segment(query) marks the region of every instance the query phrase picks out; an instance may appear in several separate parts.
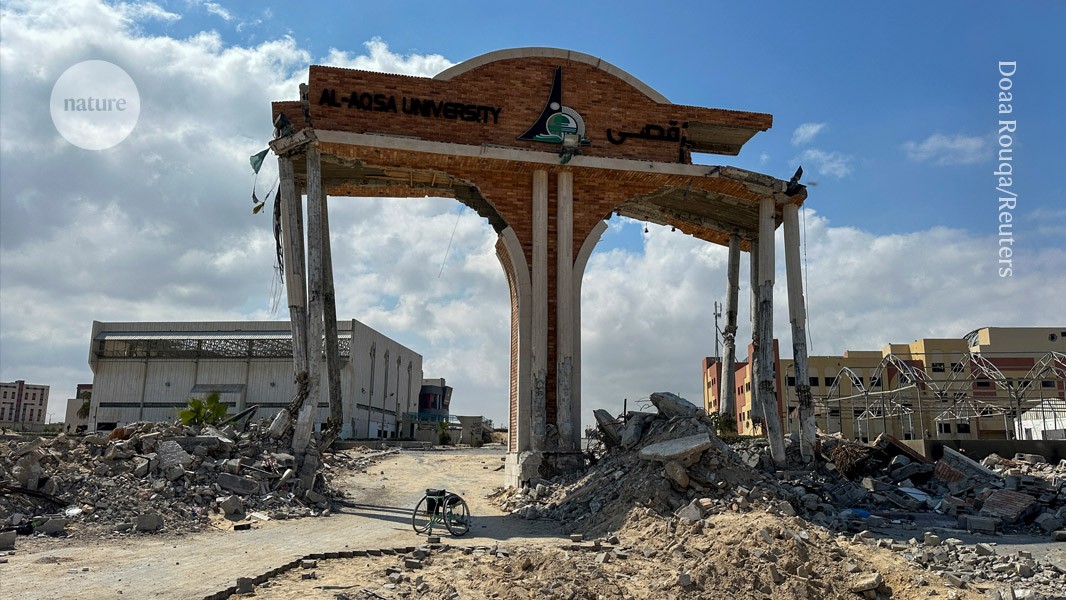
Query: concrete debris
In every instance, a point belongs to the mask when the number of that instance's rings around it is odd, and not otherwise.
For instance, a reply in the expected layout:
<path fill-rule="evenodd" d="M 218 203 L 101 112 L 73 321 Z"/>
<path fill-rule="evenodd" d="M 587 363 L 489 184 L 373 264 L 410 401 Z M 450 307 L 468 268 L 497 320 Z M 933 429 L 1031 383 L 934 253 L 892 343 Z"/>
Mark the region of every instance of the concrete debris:
<path fill-rule="evenodd" d="M 267 435 L 268 420 L 237 430 L 234 426 L 193 428 L 169 423 L 132 423 L 110 435 L 94 434 L 80 436 L 61 434 L 51 439 L 39 438 L 30 442 L 13 440 L 0 442 L 0 481 L 10 481 L 26 491 L 0 494 L 0 527 L 19 527 L 23 520 L 34 525 L 22 531 L 61 535 L 69 522 L 96 525 L 114 531 L 196 530 L 209 523 L 213 515 L 238 518 L 246 511 L 258 513 L 262 520 L 329 515 L 329 501 L 342 495 L 331 488 L 332 473 L 339 467 L 363 469 L 383 454 L 354 450 L 320 456 L 311 451 L 313 468 L 308 477 L 296 477 L 295 459 L 285 442 Z"/>

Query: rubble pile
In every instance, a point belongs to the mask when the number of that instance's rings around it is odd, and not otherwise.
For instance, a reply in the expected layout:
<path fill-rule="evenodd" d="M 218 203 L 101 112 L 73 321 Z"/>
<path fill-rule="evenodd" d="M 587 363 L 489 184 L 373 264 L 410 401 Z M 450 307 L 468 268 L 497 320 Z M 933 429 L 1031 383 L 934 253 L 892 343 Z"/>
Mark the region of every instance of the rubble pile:
<path fill-rule="evenodd" d="M 933 532 L 924 532 L 920 539 L 913 537 L 903 543 L 892 538 L 879 538 L 867 530 L 853 536 L 853 542 L 884 548 L 897 552 L 911 563 L 940 575 L 953 588 L 977 590 L 992 598 L 1025 598 L 1032 600 L 1047 598 L 1061 598 L 1066 586 L 1066 550 L 1053 550 L 1042 560 L 1034 559 L 1032 552 L 1021 550 L 1009 554 L 998 551 L 994 542 L 967 544 L 956 538 L 945 538 Z"/>
<path fill-rule="evenodd" d="M 283 442 L 268 434 L 268 422 L 257 423 L 238 423 L 218 428 L 209 425 L 198 428 L 166 423 L 135 423 L 111 432 L 79 436 L 59 435 L 49 441 L 44 438 L 22 443 L 12 441 L 0 446 L 0 514 L 7 516 L 2 526 L 24 533 L 60 533 L 71 523 L 98 525 L 120 531 L 143 531 L 199 529 L 214 517 L 277 519 L 330 515 L 330 498 L 339 494 L 330 487 L 331 474 L 339 465 L 359 469 L 364 461 L 341 453 L 322 456 L 310 449 L 300 464 Z"/>
<path fill-rule="evenodd" d="M 649 507 L 659 514 L 668 515 L 698 499 L 711 511 L 750 510 L 769 507 L 787 514 L 797 512 L 788 500 L 793 494 L 767 475 L 745 463 L 731 447 L 718 438 L 713 428 L 713 422 L 691 403 L 672 394 L 656 393 L 651 396 L 658 413 L 630 413 L 623 426 L 598 410 L 597 417 L 609 451 L 577 480 L 536 481 L 528 488 L 502 490 L 495 498 L 498 505 L 519 517 L 530 519 L 551 518 L 587 532 L 599 532 L 618 528 L 633 507 Z"/>

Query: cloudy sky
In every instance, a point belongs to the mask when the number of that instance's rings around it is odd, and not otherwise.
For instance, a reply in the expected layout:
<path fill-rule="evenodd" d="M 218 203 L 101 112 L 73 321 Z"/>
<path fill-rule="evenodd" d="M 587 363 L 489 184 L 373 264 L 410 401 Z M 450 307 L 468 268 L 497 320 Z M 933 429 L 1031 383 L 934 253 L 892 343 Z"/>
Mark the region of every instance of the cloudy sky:
<path fill-rule="evenodd" d="M 658 2 L 651 20 L 646 2 L 556 4 L 480 2 L 343 3 L 310 11 L 293 2 L 28 2 L 4 1 L 0 15 L 0 380 L 51 384 L 55 419 L 77 383 L 92 381 L 87 359 L 91 321 L 286 319 L 284 301 L 278 310 L 269 216 L 251 214 L 249 156 L 264 147 L 271 134 L 269 101 L 294 98 L 310 64 L 327 64 L 427 76 L 494 49 L 527 46 L 564 47 L 598 56 L 628 71 L 676 103 L 773 113 L 774 128 L 753 138 L 739 157 L 697 156 L 699 162 L 740 166 L 786 179 L 802 163 L 812 186 L 804 220 L 811 344 L 816 355 L 931 337 L 958 337 L 977 327 L 1066 325 L 1066 181 L 1061 174 L 1066 152 L 1063 4 L 1039 1 L 979 11 L 972 2 L 904 2 L 875 7 L 838 2 L 815 5 Z M 506 284 L 493 250 L 495 236 L 487 223 L 452 199 L 335 199 L 331 213 L 339 317 L 360 319 L 424 354 L 426 376 L 445 376 L 456 389 L 453 411 L 506 421 L 508 307 Z M 712 303 L 725 297 L 725 251 L 673 231 L 615 218 L 589 263 L 583 290 L 584 415 L 667 389 L 700 402 L 700 359 L 714 352 Z M 60 75 L 73 64 L 92 59 L 112 62 L 128 72 L 140 94 L 140 118 L 128 139 L 108 150 L 83 150 L 63 140 L 49 116 L 49 98 Z M 1008 279 L 997 273 L 998 61 L 1013 61 L 1015 207 L 1013 273 Z M 776 327 L 789 351 L 782 276 Z M 263 193 L 274 175 L 265 169 L 258 186 Z"/>

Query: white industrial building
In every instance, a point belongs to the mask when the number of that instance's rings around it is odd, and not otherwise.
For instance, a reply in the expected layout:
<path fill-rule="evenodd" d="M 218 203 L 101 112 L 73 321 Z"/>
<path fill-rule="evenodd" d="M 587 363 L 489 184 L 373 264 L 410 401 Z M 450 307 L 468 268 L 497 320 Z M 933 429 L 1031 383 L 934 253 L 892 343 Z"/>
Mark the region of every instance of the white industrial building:
<path fill-rule="evenodd" d="M 232 414 L 258 404 L 257 418 L 275 413 L 290 402 L 295 393 L 290 322 L 284 321 L 228 322 L 93 322 L 89 364 L 94 373 L 89 428 L 110 429 L 132 422 L 173 420 L 190 397 L 218 392 Z M 414 427 L 410 413 L 417 414 L 422 378 L 422 356 L 354 319 L 338 322 L 344 425 L 341 438 L 382 438 L 412 435 Z M 325 400 L 317 405 L 316 423 L 320 426 L 330 414 Z M 322 389 L 326 388 L 324 367 Z"/>

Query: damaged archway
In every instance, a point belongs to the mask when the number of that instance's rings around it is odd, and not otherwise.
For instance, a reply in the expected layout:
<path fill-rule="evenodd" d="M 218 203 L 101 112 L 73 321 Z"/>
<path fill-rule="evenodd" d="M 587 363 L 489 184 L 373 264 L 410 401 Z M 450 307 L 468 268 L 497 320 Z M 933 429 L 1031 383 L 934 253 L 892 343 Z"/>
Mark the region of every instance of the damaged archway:
<path fill-rule="evenodd" d="M 509 483 L 516 483 L 580 466 L 580 288 L 585 263 L 613 213 L 672 226 L 698 238 L 730 247 L 730 318 L 727 323 L 727 358 L 735 334 L 739 252 L 753 252 L 753 301 L 757 307 L 756 348 L 770 351 L 772 337 L 774 229 L 785 223 L 789 291 L 797 369 L 805 368 L 802 293 L 799 286 L 797 213 L 807 194 L 803 185 L 731 167 L 692 165 L 691 152 L 736 155 L 752 136 L 771 127 L 771 115 L 677 105 L 618 68 L 592 56 L 564 50 L 531 48 L 495 52 L 464 62 L 430 79 L 312 65 L 299 101 L 273 103 L 277 137 L 271 145 L 279 159 L 282 183 L 287 279 L 294 332 L 304 332 L 295 345 L 317 340 L 295 359 L 295 373 L 309 373 L 308 394 L 319 399 L 317 361 L 308 362 L 335 317 L 326 205 L 327 196 L 448 196 L 467 204 L 488 220 L 498 235 L 497 252 L 510 288 L 511 310 Z M 760 401 L 767 412 L 780 410 L 772 385 L 772 360 L 762 360 Z M 305 301 L 299 188 L 306 189 L 308 241 L 308 292 Z M 331 350 L 326 344 L 327 388 L 332 395 Z M 767 419 L 772 442 L 781 435 L 778 419 Z M 813 418 L 808 395 L 809 445 L 813 448 Z"/>

